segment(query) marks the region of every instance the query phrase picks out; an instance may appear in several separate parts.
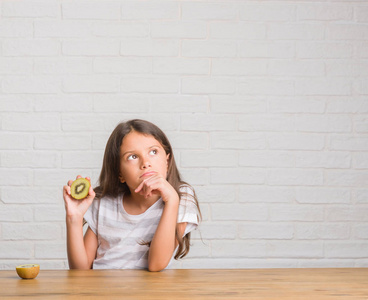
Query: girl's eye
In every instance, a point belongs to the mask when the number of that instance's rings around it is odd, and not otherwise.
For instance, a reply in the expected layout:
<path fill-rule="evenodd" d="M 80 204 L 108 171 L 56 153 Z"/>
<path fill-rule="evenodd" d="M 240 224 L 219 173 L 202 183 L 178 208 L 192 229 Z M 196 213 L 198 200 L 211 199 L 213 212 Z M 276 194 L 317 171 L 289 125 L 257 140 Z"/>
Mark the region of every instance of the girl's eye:
<path fill-rule="evenodd" d="M 127 158 L 127 160 L 133 160 L 137 158 L 137 156 L 133 154 L 131 156 L 130 154 Z"/>
<path fill-rule="evenodd" d="M 157 154 L 159 152 L 155 149 L 152 149 L 149 153 L 153 155 Z"/>

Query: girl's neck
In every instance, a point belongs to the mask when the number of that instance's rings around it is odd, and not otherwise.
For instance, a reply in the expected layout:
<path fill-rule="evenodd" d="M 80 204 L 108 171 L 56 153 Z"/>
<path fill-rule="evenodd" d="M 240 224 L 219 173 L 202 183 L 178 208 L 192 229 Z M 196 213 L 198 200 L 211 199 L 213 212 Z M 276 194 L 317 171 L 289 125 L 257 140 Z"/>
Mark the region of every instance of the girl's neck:
<path fill-rule="evenodd" d="M 134 215 L 138 215 L 143 213 L 150 207 L 159 200 L 160 196 L 158 195 L 152 195 L 152 196 L 148 198 L 144 198 L 144 197 L 138 194 L 133 192 L 128 195 L 124 195 L 124 199 L 123 203 L 125 211 L 129 214 Z"/>

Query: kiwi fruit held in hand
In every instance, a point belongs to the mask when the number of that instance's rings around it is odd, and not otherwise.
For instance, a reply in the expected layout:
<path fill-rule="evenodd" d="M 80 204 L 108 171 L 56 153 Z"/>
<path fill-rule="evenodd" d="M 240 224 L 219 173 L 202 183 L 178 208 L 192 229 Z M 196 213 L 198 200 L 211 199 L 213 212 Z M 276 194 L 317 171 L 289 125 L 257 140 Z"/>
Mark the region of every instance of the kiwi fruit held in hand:
<path fill-rule="evenodd" d="M 71 188 L 71 195 L 74 199 L 79 200 L 81 200 L 87 197 L 89 192 L 90 184 L 89 180 L 88 180 L 84 178 L 78 178 L 72 183 Z"/>

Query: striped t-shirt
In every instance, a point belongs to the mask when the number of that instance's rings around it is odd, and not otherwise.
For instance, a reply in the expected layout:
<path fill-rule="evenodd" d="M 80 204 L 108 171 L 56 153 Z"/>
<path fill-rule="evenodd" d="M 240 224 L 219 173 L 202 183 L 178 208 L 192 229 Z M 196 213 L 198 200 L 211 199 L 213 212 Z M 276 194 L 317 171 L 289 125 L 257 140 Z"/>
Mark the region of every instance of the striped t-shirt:
<path fill-rule="evenodd" d="M 144 269 L 148 268 L 148 257 L 149 245 L 142 245 L 142 242 L 150 242 L 154 235 L 163 212 L 164 203 L 161 198 L 157 201 L 143 213 L 139 215 L 131 215 L 126 212 L 123 205 L 123 195 L 116 198 L 104 197 L 101 199 L 95 199 L 87 211 L 84 217 L 92 231 L 97 235 L 98 241 L 97 255 L 93 263 L 93 269 Z M 184 235 L 196 228 L 198 225 L 198 210 L 191 196 L 183 196 L 180 200 L 177 223 L 188 222 Z M 193 196 L 192 190 L 184 186 L 181 190 Z"/>

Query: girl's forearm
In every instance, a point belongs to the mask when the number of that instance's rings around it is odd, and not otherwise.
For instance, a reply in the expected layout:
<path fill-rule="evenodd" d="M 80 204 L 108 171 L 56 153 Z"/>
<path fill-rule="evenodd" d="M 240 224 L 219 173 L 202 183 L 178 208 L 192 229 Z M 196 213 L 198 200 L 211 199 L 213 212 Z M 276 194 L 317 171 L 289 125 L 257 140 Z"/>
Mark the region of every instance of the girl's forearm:
<path fill-rule="evenodd" d="M 171 202 L 166 202 L 161 218 L 154 236 L 151 242 L 148 258 L 148 267 L 149 271 L 160 271 L 166 267 L 169 263 L 175 249 L 176 243 L 176 238 L 175 234 L 176 230 L 177 218 L 179 203 L 179 201 L 173 201 Z"/>
<path fill-rule="evenodd" d="M 67 237 L 67 250 L 69 266 L 70 269 L 90 269 L 90 266 L 88 264 L 88 260 L 84 244 L 83 237 L 83 219 L 75 219 L 67 217 L 66 221 Z"/>

